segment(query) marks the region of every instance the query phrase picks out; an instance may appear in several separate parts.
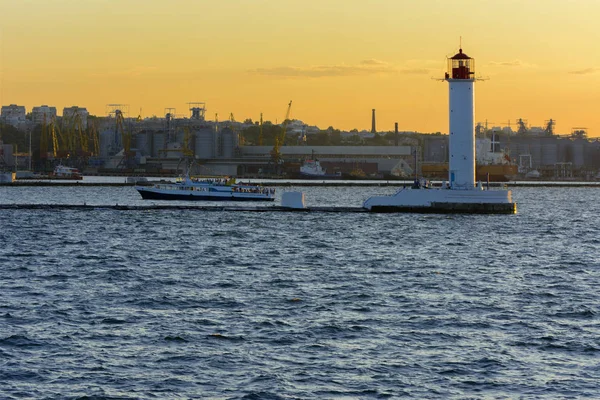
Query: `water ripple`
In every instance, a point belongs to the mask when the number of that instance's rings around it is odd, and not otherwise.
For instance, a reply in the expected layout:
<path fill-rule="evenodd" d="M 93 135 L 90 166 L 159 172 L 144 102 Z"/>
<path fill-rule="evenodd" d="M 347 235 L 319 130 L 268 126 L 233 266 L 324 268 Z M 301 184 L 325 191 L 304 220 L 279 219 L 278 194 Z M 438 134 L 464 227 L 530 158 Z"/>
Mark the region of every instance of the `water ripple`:
<path fill-rule="evenodd" d="M 600 215 L 593 190 L 572 188 L 521 188 L 514 191 L 520 212 L 513 216 L 472 216 L 257 213 L 201 213 L 190 211 L 94 211 L 3 210 L 0 289 L 0 398 L 85 399 L 191 398 L 253 399 L 384 398 L 598 398 L 600 339 L 599 312 L 600 260 L 597 250 Z M 13 203 L 24 197 L 39 202 L 105 204 L 139 204 L 131 188 L 1 188 L 0 201 Z M 343 206 L 356 205 L 373 192 L 372 188 L 303 188 L 308 200 Z M 562 213 L 565 204 L 586 204 L 582 212 Z"/>

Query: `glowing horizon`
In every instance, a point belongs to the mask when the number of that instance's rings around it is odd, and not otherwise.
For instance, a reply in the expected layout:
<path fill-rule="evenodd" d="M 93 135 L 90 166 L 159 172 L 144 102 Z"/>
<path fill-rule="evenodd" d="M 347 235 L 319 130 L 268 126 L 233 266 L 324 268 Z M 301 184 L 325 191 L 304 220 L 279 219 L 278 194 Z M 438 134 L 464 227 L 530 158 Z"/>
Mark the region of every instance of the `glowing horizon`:
<path fill-rule="evenodd" d="M 600 54 L 590 50 L 596 47 L 595 16 L 600 15 L 600 3 L 583 0 L 568 4 L 558 0 L 502 1 L 449 3 L 430 0 L 417 2 L 376 0 L 366 4 L 359 0 L 299 1 L 278 2 L 270 0 L 251 2 L 241 0 L 193 2 L 175 0 L 167 3 L 155 1 L 34 1 L 14 4 L 0 0 L 0 11 L 4 21 L 1 30 L 0 104 L 26 105 L 27 110 L 43 104 L 57 107 L 57 111 L 75 105 L 87 108 L 90 114 L 104 116 L 107 103 L 129 104 L 131 116 L 164 116 L 164 108 L 176 108 L 178 114 L 189 115 L 186 102 L 206 102 L 209 121 L 218 113 L 221 121 L 233 113 L 239 122 L 249 117 L 256 121 L 262 111 L 265 120 L 282 121 L 290 99 L 293 103 L 291 117 L 322 128 L 370 130 L 371 109 L 377 109 L 377 129 L 390 132 L 398 121 L 400 131 L 448 132 L 448 87 L 441 80 L 446 68 L 445 58 L 458 50 L 460 35 L 464 51 L 476 60 L 477 74 L 491 79 L 476 84 L 476 120 L 494 126 L 514 126 L 518 117 L 528 121 L 530 126 L 544 126 L 546 120 L 557 120 L 556 133 L 567 134 L 575 127 L 586 127 L 590 137 L 600 137 L 600 93 Z"/>

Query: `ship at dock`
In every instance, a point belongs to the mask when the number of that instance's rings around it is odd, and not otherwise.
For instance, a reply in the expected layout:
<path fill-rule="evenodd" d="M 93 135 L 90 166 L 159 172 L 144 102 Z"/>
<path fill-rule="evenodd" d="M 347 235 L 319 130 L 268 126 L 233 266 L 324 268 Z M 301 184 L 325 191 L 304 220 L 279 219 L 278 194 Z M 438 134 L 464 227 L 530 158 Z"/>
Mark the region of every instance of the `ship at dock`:
<path fill-rule="evenodd" d="M 322 167 L 318 159 L 310 159 L 304 161 L 299 170 L 299 177 L 303 179 L 341 179 L 342 175 L 340 171 L 337 171 L 332 173 L 328 173 L 327 170 Z"/>

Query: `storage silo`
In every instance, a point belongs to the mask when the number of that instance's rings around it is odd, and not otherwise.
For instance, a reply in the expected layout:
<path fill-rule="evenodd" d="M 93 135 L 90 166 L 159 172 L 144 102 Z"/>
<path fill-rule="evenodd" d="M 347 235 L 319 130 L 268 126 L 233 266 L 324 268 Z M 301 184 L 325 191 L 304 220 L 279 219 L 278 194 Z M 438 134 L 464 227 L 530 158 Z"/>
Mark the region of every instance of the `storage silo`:
<path fill-rule="evenodd" d="M 558 162 L 570 162 L 572 161 L 571 150 L 570 145 L 571 147 L 571 141 L 568 139 L 563 138 L 559 138 L 557 141 L 557 158 Z"/>
<path fill-rule="evenodd" d="M 542 147 L 541 142 L 539 138 L 531 138 L 529 146 L 532 162 L 534 168 L 537 168 L 542 165 Z"/>
<path fill-rule="evenodd" d="M 237 141 L 238 135 L 234 131 L 229 128 L 225 128 L 219 133 L 221 133 L 220 137 L 221 141 L 221 152 L 220 156 L 224 158 L 234 158 L 236 149 L 238 146 L 238 139 Z"/>
<path fill-rule="evenodd" d="M 598 170 L 600 167 L 600 141 L 595 141 L 587 144 L 586 148 L 587 148 L 585 161 L 587 166 L 591 166 L 594 170 Z"/>
<path fill-rule="evenodd" d="M 105 159 L 112 155 L 111 151 L 114 146 L 113 144 L 114 140 L 114 133 L 110 131 L 106 130 L 98 132 L 99 148 L 99 157 Z"/>
<path fill-rule="evenodd" d="M 518 160 L 519 155 L 520 153 L 519 149 L 519 145 L 517 142 L 511 141 L 510 143 L 506 143 L 505 147 L 508 149 L 510 156 L 511 160 Z"/>
<path fill-rule="evenodd" d="M 558 150 L 557 139 L 554 137 L 541 138 L 541 152 L 542 150 L 541 165 L 544 166 L 551 166 L 555 165 L 558 161 Z"/>
<path fill-rule="evenodd" d="M 183 144 L 185 136 L 185 132 L 182 130 L 178 130 L 176 133 L 175 137 L 175 141 L 178 143 Z"/>
<path fill-rule="evenodd" d="M 153 137 L 152 144 L 153 142 L 152 156 L 155 157 L 166 157 L 164 150 L 166 147 L 166 134 L 161 132 L 154 132 Z"/>
<path fill-rule="evenodd" d="M 531 151 L 529 142 L 528 138 L 517 137 L 519 138 L 513 138 L 510 143 L 509 147 L 512 159 L 516 160 L 518 163 L 520 155 L 530 155 Z"/>
<path fill-rule="evenodd" d="M 139 152 L 143 156 L 151 156 L 152 147 L 149 138 L 151 139 L 150 133 L 146 132 L 139 132 L 135 137 L 135 147 Z"/>
<path fill-rule="evenodd" d="M 216 132 L 211 128 L 203 128 L 196 131 L 195 138 L 195 150 L 196 158 L 201 159 L 210 159 L 215 158 Z"/>
<path fill-rule="evenodd" d="M 575 139 L 573 142 L 572 146 L 573 150 L 573 166 L 579 168 L 584 166 L 584 147 L 586 140 L 584 139 Z"/>

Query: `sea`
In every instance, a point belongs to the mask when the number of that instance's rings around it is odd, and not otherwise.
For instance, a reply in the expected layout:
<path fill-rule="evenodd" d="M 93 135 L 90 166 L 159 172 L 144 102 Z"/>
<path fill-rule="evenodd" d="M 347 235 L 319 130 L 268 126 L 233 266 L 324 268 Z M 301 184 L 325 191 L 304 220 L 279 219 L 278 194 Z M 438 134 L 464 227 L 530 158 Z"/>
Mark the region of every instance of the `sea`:
<path fill-rule="evenodd" d="M 511 189 L 519 211 L 514 215 L 468 215 L 203 211 L 199 210 L 41 209 L 1 209 L 0 214 L 0 399 L 559 399 L 600 398 L 600 188 L 568 187 L 519 187 Z M 143 205 L 172 203 L 142 200 L 133 187 L 102 187 L 81 185 L 66 187 L 0 187 L 0 204 L 38 204 Z M 277 187 L 278 199 L 284 191 L 303 191 L 308 206 L 359 207 L 369 196 L 394 193 L 395 187 L 290 187 Z"/>

